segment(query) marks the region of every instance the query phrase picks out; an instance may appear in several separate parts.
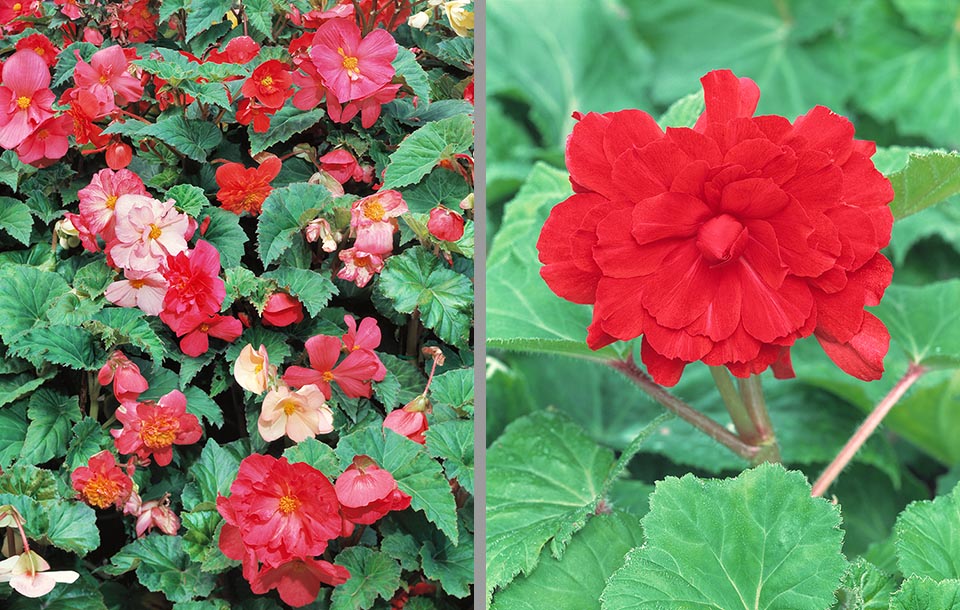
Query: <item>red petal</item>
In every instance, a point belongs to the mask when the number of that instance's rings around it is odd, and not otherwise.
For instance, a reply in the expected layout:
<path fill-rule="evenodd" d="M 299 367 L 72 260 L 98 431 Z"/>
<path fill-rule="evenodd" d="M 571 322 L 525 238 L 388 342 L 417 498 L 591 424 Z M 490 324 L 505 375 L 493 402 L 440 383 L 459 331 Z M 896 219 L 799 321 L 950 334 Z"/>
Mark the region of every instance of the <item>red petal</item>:
<path fill-rule="evenodd" d="M 743 311 L 742 316 L 744 328 L 749 334 L 763 343 L 768 343 L 792 333 L 802 326 L 809 317 L 813 308 L 813 298 L 807 284 L 789 276 L 778 290 L 771 289 L 750 266 L 742 265 L 740 277 L 743 294 Z"/>
<path fill-rule="evenodd" d="M 588 233 L 591 223 L 594 227 L 600 207 L 610 202 L 606 199 L 595 194 L 576 194 L 554 207 L 544 225 L 537 243 L 540 261 L 545 265 L 540 271 L 541 276 L 557 295 L 574 302 L 584 304 L 593 302 L 596 284 L 600 277 L 599 270 L 592 262 L 592 245 L 596 241 L 595 232 L 591 242 L 588 236 L 580 233 Z"/>
<path fill-rule="evenodd" d="M 741 117 L 748 117 L 752 115 L 756 108 L 760 95 L 759 89 L 755 82 L 748 78 L 737 78 L 730 70 L 713 70 L 700 79 L 703 89 L 706 109 L 694 128 L 701 132 L 707 122 L 724 122 Z"/>
<path fill-rule="evenodd" d="M 866 156 L 854 153 L 843 166 L 843 199 L 849 204 L 859 206 L 869 206 L 884 205 L 892 201 L 895 195 L 890 181 L 881 173 L 877 170 L 872 160 Z"/>
<path fill-rule="evenodd" d="M 657 319 L 658 323 L 673 328 L 683 328 L 698 318 L 716 296 L 718 272 L 708 266 L 695 244 L 688 242 L 678 248 L 664 262 L 660 269 L 643 280 L 643 303 L 648 312 Z"/>
<path fill-rule="evenodd" d="M 598 349 L 611 342 L 606 340 L 612 337 L 622 340 L 630 340 L 639 336 L 643 331 L 643 312 L 640 289 L 636 280 L 603 277 L 598 284 L 597 293 L 597 300 L 594 310 L 594 322 L 588 330 L 588 343 L 592 349 Z"/>
<path fill-rule="evenodd" d="M 816 106 L 805 115 L 798 117 L 794 124 L 794 134 L 803 138 L 807 147 L 824 152 L 838 165 L 844 164 L 851 154 L 853 147 L 854 125 L 847 119 L 823 106 Z"/>
<path fill-rule="evenodd" d="M 674 180 L 683 168 L 694 160 L 672 141 L 664 139 L 650 143 L 639 149 L 628 150 L 619 157 L 614 164 L 612 177 L 619 187 L 621 195 L 636 203 L 668 191 Z"/>
<path fill-rule="evenodd" d="M 649 343 L 645 338 L 642 343 L 641 348 L 641 358 L 647 369 L 647 371 L 657 384 L 669 387 L 674 386 L 680 380 L 683 370 L 687 363 L 681 360 L 675 359 L 670 359 L 663 356 L 651 347 Z"/>
<path fill-rule="evenodd" d="M 817 334 L 817 338 L 826 353 L 834 363 L 847 373 L 862 380 L 869 381 L 880 379 L 883 373 L 883 359 L 889 348 L 889 333 L 883 323 L 870 313 L 865 312 L 862 326 L 860 330 L 850 341 L 842 343 L 836 342 Z"/>
<path fill-rule="evenodd" d="M 700 200 L 691 196 L 678 193 L 666 192 L 653 197 L 634 207 L 632 213 L 631 232 L 639 245 L 649 244 L 664 239 L 691 237 L 697 234 L 701 224 L 712 215 L 710 208 Z"/>

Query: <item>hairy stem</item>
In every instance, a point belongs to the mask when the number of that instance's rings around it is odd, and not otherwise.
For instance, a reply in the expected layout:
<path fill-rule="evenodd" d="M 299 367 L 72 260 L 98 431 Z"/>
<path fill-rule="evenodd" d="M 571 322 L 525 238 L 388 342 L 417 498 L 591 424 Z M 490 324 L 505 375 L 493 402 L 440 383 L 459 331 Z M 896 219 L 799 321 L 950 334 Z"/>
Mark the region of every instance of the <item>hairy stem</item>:
<path fill-rule="evenodd" d="M 741 379 L 739 383 L 741 396 L 746 410 L 756 433 L 757 440 L 754 444 L 760 449 L 752 462 L 755 464 L 766 462 L 780 462 L 781 459 L 778 446 L 771 421 L 766 406 L 763 394 L 762 385 L 759 375 L 753 375 L 745 379 Z"/>
<path fill-rule="evenodd" d="M 618 360 L 608 361 L 609 365 L 624 374 L 642 390 L 667 409 L 679 417 L 729 449 L 738 456 L 748 460 L 753 461 L 758 451 L 757 447 L 750 446 L 722 425 L 673 395 L 656 383 L 645 373 L 638 368 L 633 361 L 632 356 L 623 361 Z"/>
<path fill-rule="evenodd" d="M 840 451 L 837 456 L 827 467 L 813 485 L 811 493 L 812 497 L 818 497 L 824 494 L 893 407 L 903 396 L 906 392 L 927 370 L 919 364 L 911 363 L 907 370 L 890 391 L 878 404 Z"/>

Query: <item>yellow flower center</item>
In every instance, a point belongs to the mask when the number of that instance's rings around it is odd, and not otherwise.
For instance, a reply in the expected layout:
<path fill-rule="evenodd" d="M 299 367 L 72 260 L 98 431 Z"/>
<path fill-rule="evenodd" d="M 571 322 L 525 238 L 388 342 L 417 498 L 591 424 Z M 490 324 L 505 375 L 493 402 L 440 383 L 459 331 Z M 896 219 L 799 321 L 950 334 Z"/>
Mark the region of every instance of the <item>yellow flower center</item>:
<path fill-rule="evenodd" d="M 282 496 L 279 501 L 278 507 L 280 511 L 285 514 L 289 514 L 297 510 L 301 504 L 301 503 L 297 497 L 289 495 Z"/>
<path fill-rule="evenodd" d="M 281 407 L 285 415 L 289 417 L 298 410 L 298 406 L 296 402 L 290 399 L 281 401 Z"/>
<path fill-rule="evenodd" d="M 134 280 L 129 280 L 130 286 L 135 289 L 139 290 L 144 285 L 145 281 L 146 280 L 138 279 L 132 279 Z"/>
<path fill-rule="evenodd" d="M 375 221 L 382 221 L 386 212 L 382 205 L 377 200 L 366 204 L 364 207 L 364 215 L 369 219 Z"/>
<path fill-rule="evenodd" d="M 204 323 L 200 325 L 199 330 L 204 333 L 208 332 L 210 327 L 209 324 Z"/>
<path fill-rule="evenodd" d="M 33 50 L 39 55 L 43 56 L 45 52 L 44 48 L 40 46 L 36 46 Z"/>
<path fill-rule="evenodd" d="M 118 498 L 120 491 L 119 485 L 114 481 L 101 474 L 98 474 L 88 482 L 83 491 L 83 494 L 89 504 L 104 509 L 115 503 Z"/>
<path fill-rule="evenodd" d="M 154 240 L 160 238 L 162 234 L 160 227 L 155 224 L 151 224 L 150 229 L 149 238 Z"/>
<path fill-rule="evenodd" d="M 108 209 L 114 209 L 118 198 L 119 197 L 115 195 L 110 195 L 106 200 L 104 205 Z"/>
<path fill-rule="evenodd" d="M 18 2 L 13 5 L 13 9 L 15 12 L 19 12 L 22 8 L 22 4 Z"/>
<path fill-rule="evenodd" d="M 342 63 L 343 68 L 348 71 L 351 80 L 355 80 L 359 78 L 360 73 L 359 66 L 359 61 L 357 57 L 353 56 L 349 56 L 344 52 L 343 48 L 338 48 L 338 52 L 341 56 L 343 58 Z"/>
<path fill-rule="evenodd" d="M 263 364 L 261 363 L 257 363 L 254 367 L 254 374 L 258 374 L 262 372 L 263 368 Z"/>
<path fill-rule="evenodd" d="M 322 376 L 323 381 L 328 382 L 328 383 L 334 380 L 334 375 L 331 371 L 327 371 L 323 373 L 322 374 L 321 378 Z"/>
<path fill-rule="evenodd" d="M 140 436 L 145 446 L 151 449 L 159 449 L 172 445 L 175 439 L 180 426 L 178 419 L 170 417 L 161 417 L 163 416 L 150 419 L 143 422 L 140 431 Z"/>
<path fill-rule="evenodd" d="M 24 110 L 28 109 L 31 103 L 31 98 L 24 96 L 20 96 L 17 100 L 17 105 L 20 110 Z"/>
<path fill-rule="evenodd" d="M 102 84 L 106 84 L 108 81 L 108 77 L 105 75 L 101 75 L 99 78 L 99 83 Z"/>
<path fill-rule="evenodd" d="M 265 87 L 271 87 L 273 84 L 273 80 L 271 76 L 267 75 L 261 79 L 261 85 Z"/>

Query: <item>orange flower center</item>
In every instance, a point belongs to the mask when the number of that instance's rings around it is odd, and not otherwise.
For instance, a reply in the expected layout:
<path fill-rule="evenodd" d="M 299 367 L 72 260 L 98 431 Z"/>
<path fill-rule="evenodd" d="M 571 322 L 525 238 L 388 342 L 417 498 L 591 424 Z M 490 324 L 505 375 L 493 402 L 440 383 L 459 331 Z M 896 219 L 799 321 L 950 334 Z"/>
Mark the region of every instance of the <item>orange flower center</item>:
<path fill-rule="evenodd" d="M 135 289 L 139 290 L 144 285 L 145 281 L 146 280 L 140 279 L 131 279 L 133 280 L 129 280 L 130 286 Z"/>
<path fill-rule="evenodd" d="M 328 382 L 328 383 L 334 380 L 334 375 L 331 371 L 327 371 L 322 373 L 322 377 L 323 381 Z"/>
<path fill-rule="evenodd" d="M 40 129 L 36 134 L 36 135 L 40 140 L 44 140 L 48 138 L 49 137 L 49 133 L 47 129 Z"/>
<path fill-rule="evenodd" d="M 24 96 L 20 96 L 17 100 L 17 105 L 20 110 L 24 110 L 28 109 L 31 103 L 31 98 Z"/>
<path fill-rule="evenodd" d="M 254 367 L 254 374 L 258 374 L 262 372 L 263 368 L 263 364 L 261 363 L 257 363 Z"/>
<path fill-rule="evenodd" d="M 292 400 L 285 400 L 281 402 L 281 407 L 285 415 L 289 417 L 298 410 L 298 406 L 296 402 Z"/>
<path fill-rule="evenodd" d="M 15 12 L 19 12 L 22 8 L 22 4 L 18 2 L 13 5 L 13 9 Z"/>
<path fill-rule="evenodd" d="M 206 333 L 208 332 L 210 327 L 208 323 L 202 323 L 199 328 L 200 332 Z"/>
<path fill-rule="evenodd" d="M 36 46 L 33 50 L 39 55 L 43 56 L 45 52 L 44 48 L 40 46 Z"/>
<path fill-rule="evenodd" d="M 382 205 L 379 202 L 375 201 L 366 204 L 364 208 L 364 215 L 369 219 L 375 221 L 382 221 L 386 212 Z"/>
<path fill-rule="evenodd" d="M 240 204 L 240 211 L 245 211 L 252 212 L 258 209 L 265 199 L 259 192 L 254 191 L 249 193 L 245 196 Z"/>
<path fill-rule="evenodd" d="M 155 224 L 151 224 L 150 227 L 149 239 L 158 239 L 162 235 L 162 231 L 159 226 Z"/>
<path fill-rule="evenodd" d="M 108 81 L 108 77 L 105 75 L 101 75 L 99 78 L 100 85 L 101 84 L 106 84 Z"/>
<path fill-rule="evenodd" d="M 101 474 L 97 474 L 86 485 L 83 490 L 83 494 L 89 504 L 103 509 L 107 508 L 116 502 L 120 493 L 120 486 L 116 482 Z"/>
<path fill-rule="evenodd" d="M 297 497 L 290 495 L 285 495 L 279 499 L 278 509 L 285 514 L 289 514 L 295 511 L 300 507 L 301 503 Z"/>
<path fill-rule="evenodd" d="M 104 205 L 108 209 L 114 209 L 118 198 L 119 197 L 115 195 L 110 195 L 106 200 Z"/>
<path fill-rule="evenodd" d="M 178 418 L 159 416 L 142 422 L 140 436 L 145 446 L 151 449 L 159 449 L 172 445 L 175 439 L 180 426 Z"/>
<path fill-rule="evenodd" d="M 266 87 L 270 87 L 273 86 L 273 80 L 272 76 L 268 75 L 262 78 L 260 82 L 262 86 Z"/>

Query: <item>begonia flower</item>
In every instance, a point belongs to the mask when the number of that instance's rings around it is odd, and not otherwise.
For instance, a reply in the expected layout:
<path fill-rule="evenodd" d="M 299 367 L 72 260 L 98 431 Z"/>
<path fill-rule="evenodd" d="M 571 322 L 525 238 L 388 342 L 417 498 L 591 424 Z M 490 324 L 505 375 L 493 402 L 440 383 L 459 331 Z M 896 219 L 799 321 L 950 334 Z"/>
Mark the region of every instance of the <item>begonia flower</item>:
<path fill-rule="evenodd" d="M 125 454 L 135 454 L 142 460 L 147 460 L 152 456 L 158 466 L 168 466 L 172 460 L 172 445 L 190 445 L 196 443 L 204 432 L 196 416 L 186 412 L 186 397 L 178 390 L 173 390 L 159 399 L 156 403 L 149 401 L 128 403 L 118 408 L 116 412 L 117 420 L 124 425 L 122 429 L 111 429 L 118 452 Z"/>
<path fill-rule="evenodd" d="M 256 168 L 247 168 L 241 163 L 226 163 L 217 168 L 215 176 L 217 184 L 220 188 L 216 196 L 222 208 L 238 215 L 246 212 L 253 216 L 259 215 L 263 203 L 272 191 L 270 182 L 277 177 L 282 167 L 282 162 L 275 156 L 271 156 L 266 159 Z"/>
<path fill-rule="evenodd" d="M 112 239 L 116 204 L 120 196 L 127 194 L 149 196 L 139 175 L 125 169 L 115 171 L 108 169 L 102 169 L 95 174 L 88 185 L 78 191 L 80 215 L 84 217 L 87 226 L 96 233 L 102 233 Z"/>
<path fill-rule="evenodd" d="M 216 248 L 206 241 L 200 240 L 193 249 L 167 258 L 162 267 L 161 271 L 168 284 L 160 317 L 171 329 L 178 331 L 182 319 L 187 313 L 210 314 L 218 312 L 226 295 L 225 282 L 219 277 L 220 269 L 220 255 Z"/>
<path fill-rule="evenodd" d="M 474 29 L 474 13 L 464 8 L 469 4 L 471 0 L 451 0 L 443 3 L 443 9 L 446 16 L 451 27 L 459 37 L 470 37 L 470 30 Z"/>
<path fill-rule="evenodd" d="M 115 139 L 107 145 L 105 149 L 105 160 L 109 168 L 115 170 L 120 170 L 126 168 L 132 160 L 132 148 L 127 144 L 117 139 Z"/>
<path fill-rule="evenodd" d="M 52 105 L 56 98 L 49 88 L 51 77 L 49 69 L 43 58 L 31 49 L 16 51 L 3 65 L 2 80 L 0 86 L 0 147 L 13 149 L 20 145 L 39 125 L 54 115 Z"/>
<path fill-rule="evenodd" d="M 264 107 L 278 109 L 284 105 L 285 100 L 294 94 L 292 87 L 293 82 L 291 74 L 287 66 L 278 60 L 273 59 L 260 64 L 242 86 L 241 91 L 244 96 L 255 100 Z"/>
<path fill-rule="evenodd" d="M 238 123 L 245 126 L 253 124 L 255 133 L 266 133 L 270 127 L 270 116 L 277 110 L 262 105 L 253 100 L 245 98 L 240 100 L 237 107 L 236 116 Z"/>
<path fill-rule="evenodd" d="M 26 49 L 32 50 L 40 56 L 46 63 L 49 68 L 53 68 L 57 62 L 57 57 L 60 51 L 50 40 L 47 36 L 39 33 L 26 36 L 17 41 L 15 48 L 18 51 Z"/>
<path fill-rule="evenodd" d="M 282 601 L 293 607 L 300 607 L 308 605 L 317 599 L 322 584 L 336 586 L 345 583 L 351 575 L 346 568 L 321 559 L 304 557 L 292 559 L 276 567 L 265 567 L 250 584 L 252 592 L 258 595 L 264 594 L 271 590 L 276 589 Z"/>
<path fill-rule="evenodd" d="M 292 74 L 293 83 L 299 87 L 298 91 L 294 95 L 292 101 L 293 106 L 301 110 L 308 111 L 318 106 L 324 98 L 326 91 L 323 79 L 312 62 L 306 61 L 299 65 L 300 69 Z"/>
<path fill-rule="evenodd" d="M 432 411 L 432 405 L 425 395 L 421 394 L 402 407 L 392 411 L 384 418 L 383 427 L 391 430 L 419 444 L 425 444 L 425 432 L 430 428 L 426 415 Z"/>
<path fill-rule="evenodd" d="M 47 167 L 66 155 L 69 145 L 69 136 L 73 134 L 73 119 L 67 115 L 62 115 L 50 118 L 43 122 L 17 146 L 16 151 L 21 162 L 38 167 Z"/>
<path fill-rule="evenodd" d="M 862 308 L 877 305 L 892 276 L 892 266 L 878 251 L 889 243 L 893 218 L 888 205 L 895 193 L 870 159 L 876 148 L 872 142 L 855 140 L 851 122 L 819 105 L 792 123 L 781 116 L 752 116 L 760 94 L 754 82 L 719 69 L 701 78 L 707 107 L 693 128 L 660 128 L 649 114 L 635 110 L 582 116 L 567 144 L 566 157 L 575 194 L 552 209 L 538 242 L 543 278 L 555 293 L 571 301 L 595 305 L 587 341 L 592 349 L 643 335 L 641 356 L 654 380 L 663 385 L 675 385 L 687 363 L 701 360 L 712 366 L 725 366 L 739 378 L 757 374 L 772 365 L 777 377 L 792 377 L 788 348 L 799 338 L 814 334 L 834 362 L 846 372 L 863 380 L 879 379 L 890 336 L 882 322 Z"/>
<path fill-rule="evenodd" d="M 363 37 L 355 21 L 346 19 L 331 19 L 317 29 L 310 54 L 315 67 L 326 83 L 326 88 L 342 103 L 367 96 L 391 81 L 395 73 L 392 63 L 397 54 L 398 44 L 389 33 L 381 29 L 376 29 Z"/>
<path fill-rule="evenodd" d="M 180 347 L 184 354 L 191 357 L 197 357 L 209 350 L 209 337 L 214 337 L 229 342 L 235 341 L 243 333 L 243 327 L 239 319 L 229 316 L 224 316 L 217 314 L 208 314 L 196 312 L 185 313 L 178 322 L 176 333 L 178 337 L 182 337 Z"/>
<path fill-rule="evenodd" d="M 177 534 L 181 525 L 180 519 L 170 508 L 169 492 L 160 499 L 148 501 L 141 504 L 135 526 L 137 537 L 142 537 L 148 533 L 155 527 L 165 534 L 173 536 Z"/>
<path fill-rule="evenodd" d="M 429 218 L 427 224 L 428 231 L 436 238 L 443 241 L 449 241 L 453 242 L 458 240 L 464 235 L 464 220 L 462 216 L 451 210 L 442 206 L 432 208 L 429 214 Z"/>
<path fill-rule="evenodd" d="M 353 247 L 364 252 L 376 254 L 383 254 L 390 253 L 393 248 L 393 235 L 398 229 L 395 219 L 401 215 L 408 212 L 408 207 L 403 199 L 402 194 L 394 190 L 383 190 L 374 194 L 355 201 L 352 206 L 351 213 L 351 228 L 356 231 L 356 241 Z"/>
<path fill-rule="evenodd" d="M 344 321 L 347 327 L 347 331 L 342 337 L 344 348 L 348 353 L 358 350 L 365 350 L 376 356 L 375 351 L 381 343 L 382 335 L 377 320 L 372 317 L 363 317 L 358 328 L 355 318 L 350 315 L 344 315 Z M 379 367 L 375 377 L 386 376 L 386 369 L 378 358 Z"/>
<path fill-rule="evenodd" d="M 317 386 L 310 384 L 293 392 L 284 385 L 269 391 L 262 401 L 261 413 L 258 419 L 258 429 L 261 436 L 265 441 L 273 441 L 285 435 L 295 443 L 333 431 L 333 412 L 327 404 L 324 396 Z"/>
<path fill-rule="evenodd" d="M 279 291 L 271 294 L 261 314 L 261 319 L 265 326 L 279 327 L 283 327 L 301 322 L 304 318 L 303 306 L 298 299 L 285 292 Z"/>
<path fill-rule="evenodd" d="M 322 170 L 327 172 L 335 178 L 339 183 L 344 184 L 352 179 L 361 183 L 364 179 L 364 173 L 357 160 L 348 150 L 341 148 L 337 148 L 321 156 L 317 160 Z"/>
<path fill-rule="evenodd" d="M 344 517 L 355 524 L 371 524 L 379 520 L 389 512 L 404 510 L 410 506 L 411 497 L 400 490 L 394 478 L 390 472 L 381 468 L 374 460 L 365 455 L 358 455 L 353 458 L 352 464 L 336 479 L 336 493 L 341 506 L 341 511 Z"/>
<path fill-rule="evenodd" d="M 141 374 L 139 367 L 133 362 L 120 350 L 116 350 L 98 372 L 98 381 L 101 386 L 106 386 L 113 382 L 114 395 L 120 403 L 124 403 L 137 400 L 138 396 L 149 388 L 146 378 Z"/>
<path fill-rule="evenodd" d="M 79 499 L 96 508 L 106 509 L 112 505 L 119 509 L 123 507 L 133 490 L 132 469 L 125 472 L 118 466 L 114 457 L 110 451 L 105 450 L 97 453 L 89 458 L 87 466 L 76 467 L 71 474 L 71 483 Z"/>
<path fill-rule="evenodd" d="M 266 347 L 262 345 L 255 352 L 251 344 L 247 344 L 241 351 L 234 365 L 234 378 L 241 387 L 254 394 L 261 394 L 266 390 L 271 378 L 277 374 L 277 367 L 270 364 Z"/>
<path fill-rule="evenodd" d="M 332 253 L 338 248 L 338 240 L 343 238 L 339 232 L 334 233 L 328 221 L 322 217 L 309 222 L 305 229 L 305 235 L 307 242 L 313 243 L 321 240 L 321 249 L 325 252 Z"/>
<path fill-rule="evenodd" d="M 123 307 L 135 307 L 150 315 L 159 315 L 163 309 L 163 303 L 167 290 L 167 282 L 163 275 L 156 271 L 146 271 L 124 270 L 124 279 L 112 282 L 105 291 L 105 296 L 111 303 Z"/>
<path fill-rule="evenodd" d="M 341 347 L 341 338 L 324 335 L 316 335 L 308 339 L 305 344 L 311 368 L 296 366 L 287 367 L 282 379 L 291 386 L 298 387 L 312 384 L 317 386 L 328 400 L 332 395 L 330 383 L 335 381 L 348 398 L 370 397 L 372 393 L 371 381 L 383 381 L 382 364 L 374 353 L 368 350 L 353 350 L 338 364 Z"/>
<path fill-rule="evenodd" d="M 130 269 L 138 271 L 155 271 L 168 256 L 179 254 L 187 249 L 186 234 L 189 228 L 189 218 L 175 209 L 175 202 L 171 199 L 163 202 L 144 195 L 122 194 L 115 203 L 115 232 L 116 240 L 110 247 L 110 255 L 115 264 L 124 269 Z"/>
<path fill-rule="evenodd" d="M 344 264 L 337 273 L 337 277 L 352 282 L 361 288 L 367 285 L 372 278 L 383 269 L 384 263 L 381 255 L 362 251 L 355 247 L 339 251 L 339 258 Z"/>
<path fill-rule="evenodd" d="M 382 105 L 393 101 L 401 88 L 401 84 L 386 84 L 369 95 L 343 103 L 334 95 L 328 92 L 327 99 L 327 109 L 330 119 L 337 123 L 346 123 L 353 119 L 359 112 L 361 116 L 361 126 L 367 130 L 375 124 L 381 113 Z"/>
<path fill-rule="evenodd" d="M 98 51 L 92 55 L 89 64 L 79 58 L 74 71 L 74 80 L 78 88 L 85 89 L 91 93 L 101 101 L 109 105 L 114 103 L 117 97 L 123 105 L 139 100 L 143 93 L 143 86 L 139 80 L 128 72 L 130 64 L 122 46 L 114 45 Z"/>
<path fill-rule="evenodd" d="M 0 562 L 0 583 L 7 583 L 20 594 L 30 598 L 39 598 L 51 592 L 57 583 L 73 583 L 80 577 L 76 571 L 50 571 L 50 565 L 33 550 L 26 550 L 22 554 L 12 556 Z"/>
<path fill-rule="evenodd" d="M 215 49 L 208 54 L 207 61 L 218 64 L 225 63 L 229 63 L 246 64 L 256 58 L 260 51 L 261 47 L 254 39 L 248 36 L 238 36 L 230 40 L 226 45 L 222 51 Z"/>
<path fill-rule="evenodd" d="M 26 19 L 42 16 L 42 6 L 39 0 L 2 0 L 0 3 L 0 30 L 7 34 L 17 34 L 23 31 L 30 24 Z"/>

